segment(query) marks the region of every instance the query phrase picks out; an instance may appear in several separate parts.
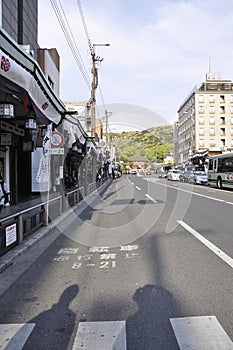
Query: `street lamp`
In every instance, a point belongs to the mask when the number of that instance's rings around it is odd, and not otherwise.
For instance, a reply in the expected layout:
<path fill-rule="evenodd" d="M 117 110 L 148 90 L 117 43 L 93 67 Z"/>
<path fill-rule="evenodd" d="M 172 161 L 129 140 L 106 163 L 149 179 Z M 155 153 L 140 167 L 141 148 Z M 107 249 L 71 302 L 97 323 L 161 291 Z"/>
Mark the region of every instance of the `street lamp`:
<path fill-rule="evenodd" d="M 95 55 L 95 47 L 98 46 L 110 46 L 109 42 L 108 44 L 93 44 L 91 49 L 92 63 L 92 80 L 91 99 L 91 136 L 95 136 L 96 128 L 96 124 L 95 105 L 96 100 L 95 96 L 95 92 L 97 88 L 98 84 L 98 74 L 97 70 L 96 65 L 97 62 L 101 63 L 103 60 L 103 58 L 99 58 L 101 57 Z"/>

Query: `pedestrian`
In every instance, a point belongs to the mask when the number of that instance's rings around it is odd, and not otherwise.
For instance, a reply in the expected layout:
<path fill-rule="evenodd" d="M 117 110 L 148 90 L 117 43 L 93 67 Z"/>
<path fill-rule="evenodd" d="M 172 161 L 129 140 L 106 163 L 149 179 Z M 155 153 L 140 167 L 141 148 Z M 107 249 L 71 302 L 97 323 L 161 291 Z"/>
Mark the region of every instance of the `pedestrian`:
<path fill-rule="evenodd" d="M 8 188 L 8 187 L 4 181 L 4 179 L 2 175 L 0 175 L 0 213 L 1 213 L 3 206 L 9 206 L 10 204 L 10 200 L 9 198 L 10 192 Z"/>
<path fill-rule="evenodd" d="M 113 178 L 112 177 L 113 170 L 112 163 L 109 163 L 108 170 L 108 171 L 109 178 Z"/>

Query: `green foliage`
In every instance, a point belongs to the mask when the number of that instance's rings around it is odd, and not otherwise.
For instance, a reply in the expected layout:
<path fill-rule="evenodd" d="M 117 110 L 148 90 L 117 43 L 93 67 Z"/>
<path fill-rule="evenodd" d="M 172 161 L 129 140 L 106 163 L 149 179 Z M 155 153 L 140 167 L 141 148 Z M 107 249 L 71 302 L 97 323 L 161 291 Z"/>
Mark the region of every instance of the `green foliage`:
<path fill-rule="evenodd" d="M 136 131 L 117 133 L 112 134 L 112 143 L 117 147 L 117 153 L 121 159 L 117 159 L 125 162 L 126 163 L 130 162 L 131 157 L 138 157 L 143 156 L 147 158 L 148 162 L 163 162 L 163 155 L 166 153 L 173 153 L 173 125 L 168 125 L 164 126 L 160 126 L 151 128 L 141 131 Z"/>

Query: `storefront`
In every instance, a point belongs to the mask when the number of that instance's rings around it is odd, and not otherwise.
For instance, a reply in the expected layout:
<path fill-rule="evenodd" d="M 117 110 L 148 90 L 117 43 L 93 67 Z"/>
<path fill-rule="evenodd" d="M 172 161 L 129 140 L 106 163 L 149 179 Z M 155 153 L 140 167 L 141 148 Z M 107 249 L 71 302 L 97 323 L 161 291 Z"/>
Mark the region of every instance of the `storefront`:
<path fill-rule="evenodd" d="M 52 123 L 53 127 L 57 126 L 61 121 L 62 117 L 65 113 L 65 108 L 61 102 L 54 94 L 50 88 L 37 62 L 27 54 L 1 29 L 0 32 L 1 45 L 0 54 L 0 60 L 1 64 L 0 69 L 0 169 L 11 191 L 11 200 L 12 204 L 16 204 L 31 197 L 32 191 L 32 154 L 42 143 L 44 132 L 47 125 Z"/>

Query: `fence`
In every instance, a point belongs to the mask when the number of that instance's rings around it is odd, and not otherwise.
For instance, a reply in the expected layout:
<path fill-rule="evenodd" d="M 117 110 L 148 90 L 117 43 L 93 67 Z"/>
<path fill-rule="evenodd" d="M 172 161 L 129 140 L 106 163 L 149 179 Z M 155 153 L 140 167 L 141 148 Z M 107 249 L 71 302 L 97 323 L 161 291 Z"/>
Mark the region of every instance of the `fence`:
<path fill-rule="evenodd" d="M 54 197 L 44 201 L 38 198 L 39 203 L 37 204 L 21 210 L 17 210 L 15 207 L 15 212 L 0 219 L 0 255 L 2 255 L 11 249 L 15 246 L 22 243 L 28 236 L 41 227 L 47 224 L 67 210 L 68 208 L 73 206 L 77 204 L 83 197 L 82 192 L 84 188 L 78 188 L 66 193 L 65 197 L 60 195 L 60 196 L 55 195 Z"/>

